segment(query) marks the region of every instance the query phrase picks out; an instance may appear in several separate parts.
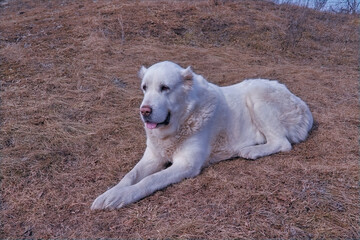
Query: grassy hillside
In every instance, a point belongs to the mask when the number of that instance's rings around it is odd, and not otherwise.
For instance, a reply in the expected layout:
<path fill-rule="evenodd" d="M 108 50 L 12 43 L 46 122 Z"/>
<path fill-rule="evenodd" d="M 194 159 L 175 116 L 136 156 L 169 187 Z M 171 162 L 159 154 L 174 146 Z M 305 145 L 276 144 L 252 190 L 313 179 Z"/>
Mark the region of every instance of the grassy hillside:
<path fill-rule="evenodd" d="M 11 0 L 0 4 L 0 64 L 1 128 L 0 132 L 1 168 L 0 239 L 64 238 L 194 238 L 215 239 L 236 238 L 359 239 L 359 197 L 358 130 L 359 120 L 358 87 L 358 59 L 359 39 L 357 29 L 360 20 L 355 16 L 317 12 L 309 9 L 260 1 L 69 1 Z M 314 128 L 306 141 L 296 145 L 292 151 L 249 161 L 240 158 L 208 167 L 196 178 L 183 181 L 138 202 L 117 211 L 90 211 L 90 206 L 95 197 L 113 185 L 137 163 L 145 148 L 145 136 L 138 109 L 142 98 L 137 72 L 142 65 L 148 66 L 161 60 L 173 60 L 184 67 L 191 65 L 195 71 L 214 83 L 223 86 L 235 83 L 247 78 L 263 78 L 276 79 L 287 85 L 290 90 L 308 103 L 315 120 Z"/>

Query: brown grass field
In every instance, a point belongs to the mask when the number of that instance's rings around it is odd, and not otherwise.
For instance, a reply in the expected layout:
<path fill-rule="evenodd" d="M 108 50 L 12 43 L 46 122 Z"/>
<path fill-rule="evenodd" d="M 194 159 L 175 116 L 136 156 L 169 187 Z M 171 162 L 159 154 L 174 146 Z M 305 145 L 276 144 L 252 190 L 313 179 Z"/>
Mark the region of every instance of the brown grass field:
<path fill-rule="evenodd" d="M 104 238 L 141 239 L 153 238 L 182 239 L 194 238 L 209 239 L 359 239 L 359 121 L 358 16 L 316 12 L 310 9 L 261 1 L 225 1 L 129 1 L 11 0 L 0 2 L 0 31 L 1 129 L 0 138 L 1 162 L 0 239 L 81 239 Z M 168 187 L 136 203 L 115 211 L 90 211 L 91 202 L 108 188 L 116 184 L 140 159 L 145 148 L 145 135 L 138 110 L 142 97 L 137 72 L 142 65 L 149 66 L 161 60 L 171 60 L 185 67 L 189 65 L 210 81 L 222 86 L 257 77 L 275 79 L 287 85 L 290 90 L 307 102 L 316 122 L 306 142 L 295 145 L 292 151 L 249 161 L 241 158 L 222 162 L 204 169 L 199 176 Z"/>

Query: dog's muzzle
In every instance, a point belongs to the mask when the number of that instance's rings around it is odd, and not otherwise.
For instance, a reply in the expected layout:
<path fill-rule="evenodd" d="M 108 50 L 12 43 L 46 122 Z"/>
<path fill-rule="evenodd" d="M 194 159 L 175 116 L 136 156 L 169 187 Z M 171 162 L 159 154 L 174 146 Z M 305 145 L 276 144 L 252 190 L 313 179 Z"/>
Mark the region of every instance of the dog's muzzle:
<path fill-rule="evenodd" d="M 145 124 L 148 129 L 154 129 L 159 127 L 168 125 L 170 122 L 171 116 L 171 112 L 169 111 L 167 115 L 165 120 L 162 122 L 158 123 L 154 122 L 151 120 L 152 108 L 149 106 L 142 106 L 140 110 L 143 120 L 145 123 Z"/>

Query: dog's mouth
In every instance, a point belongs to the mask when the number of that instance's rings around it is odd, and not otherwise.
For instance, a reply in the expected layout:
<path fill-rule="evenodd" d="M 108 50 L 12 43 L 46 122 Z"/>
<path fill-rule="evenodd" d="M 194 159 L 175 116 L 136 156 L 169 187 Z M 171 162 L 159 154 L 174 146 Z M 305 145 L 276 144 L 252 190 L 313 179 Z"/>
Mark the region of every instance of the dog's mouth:
<path fill-rule="evenodd" d="M 171 115 L 170 111 L 169 111 L 166 118 L 163 122 L 159 123 L 149 122 L 151 121 L 145 121 L 145 124 L 148 129 L 154 129 L 159 127 L 168 125 L 170 122 Z"/>

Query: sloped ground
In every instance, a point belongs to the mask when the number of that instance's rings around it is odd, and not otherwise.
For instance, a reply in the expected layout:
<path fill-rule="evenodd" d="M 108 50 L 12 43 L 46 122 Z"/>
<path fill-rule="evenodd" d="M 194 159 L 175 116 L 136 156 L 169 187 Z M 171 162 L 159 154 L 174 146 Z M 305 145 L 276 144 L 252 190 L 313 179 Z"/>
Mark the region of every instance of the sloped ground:
<path fill-rule="evenodd" d="M 256 1 L 41 1 L 2 1 L 0 6 L 1 152 L 1 239 L 44 238 L 192 238 L 219 239 L 232 238 L 359 239 L 359 197 L 358 130 L 359 120 L 358 89 L 358 19 L 353 16 L 318 13 L 307 9 Z M 136 74 L 141 65 L 149 66 L 161 60 L 172 60 L 185 67 L 189 65 L 210 81 L 223 86 L 256 77 L 277 79 L 308 103 L 315 119 L 314 127 L 307 141 L 296 145 L 291 152 L 277 154 L 254 161 L 236 159 L 208 167 L 199 176 L 169 187 L 118 211 L 90 211 L 90 205 L 97 196 L 113 185 L 136 164 L 145 148 L 145 136 L 138 111 L 142 96 Z"/>

